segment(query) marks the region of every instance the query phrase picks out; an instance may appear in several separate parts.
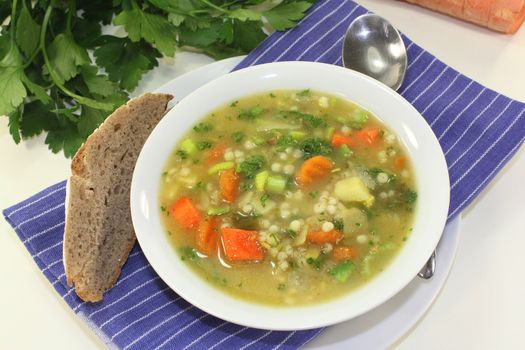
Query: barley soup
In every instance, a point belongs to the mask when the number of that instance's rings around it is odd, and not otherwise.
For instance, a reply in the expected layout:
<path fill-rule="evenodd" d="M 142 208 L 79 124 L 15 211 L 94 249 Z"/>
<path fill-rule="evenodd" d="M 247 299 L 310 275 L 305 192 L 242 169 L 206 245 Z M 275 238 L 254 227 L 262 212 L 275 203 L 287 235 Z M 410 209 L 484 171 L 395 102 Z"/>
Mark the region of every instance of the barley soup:
<path fill-rule="evenodd" d="M 322 302 L 349 292 L 365 283 L 383 270 L 410 235 L 417 198 L 414 175 L 407 153 L 396 136 L 372 114 L 352 102 L 308 89 L 301 91 L 275 91 L 242 98 L 215 110 L 196 124 L 176 146 L 164 169 L 159 197 L 162 220 L 168 234 L 181 259 L 203 278 L 233 296 L 260 303 L 276 305 L 295 305 Z"/>

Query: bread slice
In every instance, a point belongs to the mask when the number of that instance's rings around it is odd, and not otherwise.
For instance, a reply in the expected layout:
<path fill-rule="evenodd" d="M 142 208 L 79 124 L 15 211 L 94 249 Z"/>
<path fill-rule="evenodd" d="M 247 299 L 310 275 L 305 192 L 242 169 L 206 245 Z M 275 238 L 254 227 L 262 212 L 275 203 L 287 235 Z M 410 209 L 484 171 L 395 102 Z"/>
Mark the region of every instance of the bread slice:
<path fill-rule="evenodd" d="M 67 282 L 70 287 L 74 284 L 77 295 L 85 301 L 95 302 L 103 299 L 103 293 L 113 286 L 136 240 L 132 224 L 130 208 L 130 188 L 134 167 L 141 149 L 150 133 L 166 112 L 167 105 L 173 96 L 162 94 L 152 94 L 148 93 L 132 100 L 112 113 L 106 120 L 86 141 L 73 158 L 71 168 L 72 174 L 68 181 L 66 209 L 66 220 L 64 236 L 64 264 Z"/>

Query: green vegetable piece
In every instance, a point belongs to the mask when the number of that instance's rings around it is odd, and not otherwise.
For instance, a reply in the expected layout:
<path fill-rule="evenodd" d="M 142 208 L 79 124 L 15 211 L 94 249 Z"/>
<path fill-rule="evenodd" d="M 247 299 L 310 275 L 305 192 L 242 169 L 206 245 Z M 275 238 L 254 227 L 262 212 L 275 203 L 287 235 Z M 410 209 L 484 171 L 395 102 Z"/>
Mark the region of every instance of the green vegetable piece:
<path fill-rule="evenodd" d="M 207 214 L 211 216 L 218 216 L 223 215 L 229 213 L 231 209 L 229 205 L 225 205 L 227 206 L 219 207 L 213 207 L 208 209 Z"/>
<path fill-rule="evenodd" d="M 286 182 L 286 178 L 280 176 L 274 175 L 267 177 L 265 188 L 268 192 L 275 193 L 281 193 L 285 190 L 287 181 Z"/>
<path fill-rule="evenodd" d="M 306 159 L 310 158 L 316 155 L 329 155 L 333 150 L 330 144 L 326 140 L 318 138 L 312 138 L 310 139 L 306 139 L 302 141 L 299 148 L 303 151 L 304 157 Z"/>
<path fill-rule="evenodd" d="M 231 138 L 232 136 L 233 141 L 237 143 L 241 142 L 244 137 L 245 136 L 243 132 L 237 131 L 239 132 L 236 132 L 232 133 Z"/>
<path fill-rule="evenodd" d="M 255 177 L 255 186 L 257 190 L 257 191 L 262 192 L 264 191 L 267 180 L 269 176 L 269 172 L 267 171 L 261 171 L 263 172 L 259 172 Z"/>
<path fill-rule="evenodd" d="M 265 193 L 260 197 L 260 201 L 261 205 L 263 208 L 266 207 L 266 203 L 269 198 L 269 195 L 266 193 Z"/>
<path fill-rule="evenodd" d="M 332 220 L 332 222 L 334 224 L 334 228 L 339 231 L 343 231 L 344 227 L 344 223 L 343 219 L 336 219 Z"/>
<path fill-rule="evenodd" d="M 306 89 L 301 91 L 300 91 L 295 94 L 299 97 L 304 97 L 309 96 L 310 92 L 310 89 Z"/>
<path fill-rule="evenodd" d="M 194 131 L 199 133 L 204 132 L 208 132 L 212 130 L 213 128 L 214 127 L 210 124 L 204 123 L 202 122 L 193 127 L 193 129 Z"/>
<path fill-rule="evenodd" d="M 351 128 L 356 129 L 361 129 L 366 122 L 367 122 L 369 118 L 367 113 L 362 110 L 360 110 L 355 112 L 351 115 L 350 120 L 348 124 Z"/>
<path fill-rule="evenodd" d="M 180 157 L 180 158 L 184 160 L 185 159 L 187 159 L 188 155 L 185 151 L 181 150 L 177 150 L 176 153 L 176 155 Z"/>
<path fill-rule="evenodd" d="M 208 169 L 208 174 L 214 174 L 224 170 L 230 169 L 235 167 L 235 163 L 230 161 L 226 162 L 217 163 Z"/>
<path fill-rule="evenodd" d="M 253 136 L 251 139 L 255 144 L 259 146 L 260 145 L 264 144 L 265 142 L 265 140 L 261 137 L 257 136 Z"/>
<path fill-rule="evenodd" d="M 198 258 L 199 257 L 195 249 L 189 246 L 186 246 L 179 249 L 179 253 L 182 261 L 184 261 L 188 260 L 192 261 Z"/>
<path fill-rule="evenodd" d="M 197 145 L 190 139 L 185 139 L 181 144 L 181 148 L 186 154 L 191 155 L 195 154 L 198 150 Z"/>
<path fill-rule="evenodd" d="M 278 139 L 276 146 L 277 151 L 284 151 L 286 148 L 294 146 L 296 143 L 296 141 L 290 134 L 282 136 Z"/>
<path fill-rule="evenodd" d="M 265 158 L 261 155 L 254 155 L 256 156 L 252 156 L 241 163 L 238 167 L 238 172 L 243 173 L 246 177 L 250 179 L 254 177 L 258 171 L 262 169 L 266 163 L 266 162 Z"/>
<path fill-rule="evenodd" d="M 337 281 L 343 283 L 347 281 L 354 268 L 354 264 L 350 261 L 346 261 L 342 263 L 337 265 L 329 270 L 329 274 L 334 277 Z"/>
<path fill-rule="evenodd" d="M 345 144 L 344 144 L 339 147 L 339 152 L 343 157 L 347 157 L 347 158 L 352 156 L 353 155 L 353 151 Z"/>
<path fill-rule="evenodd" d="M 298 141 L 303 139 L 307 136 L 305 132 L 299 131 L 290 131 L 289 135 L 293 138 L 293 139 Z"/>
<path fill-rule="evenodd" d="M 208 141 L 201 141 L 196 144 L 198 150 L 202 151 L 203 150 L 208 149 L 212 147 L 212 143 Z"/>
<path fill-rule="evenodd" d="M 256 117 L 260 115 L 263 110 L 263 108 L 258 105 L 254 107 L 250 110 L 250 114 L 254 117 Z"/>
<path fill-rule="evenodd" d="M 326 129 L 325 136 L 326 139 L 329 140 L 331 139 L 334 133 L 335 129 L 334 127 L 330 127 Z"/>

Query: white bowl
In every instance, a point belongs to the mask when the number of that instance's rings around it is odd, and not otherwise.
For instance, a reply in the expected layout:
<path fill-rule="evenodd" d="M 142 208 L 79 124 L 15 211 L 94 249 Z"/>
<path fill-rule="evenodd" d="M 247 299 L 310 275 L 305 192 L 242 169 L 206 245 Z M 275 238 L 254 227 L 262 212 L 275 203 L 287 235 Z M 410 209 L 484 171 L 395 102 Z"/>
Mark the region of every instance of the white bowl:
<path fill-rule="evenodd" d="M 141 247 L 151 265 L 163 280 L 179 295 L 197 307 L 222 319 L 246 326 L 276 330 L 295 330 L 315 328 L 342 322 L 364 313 L 386 301 L 398 292 L 413 279 L 436 247 L 445 225 L 449 202 L 449 181 L 446 163 L 440 146 L 431 129 L 419 113 L 402 97 L 384 85 L 364 75 L 338 66 L 306 62 L 281 62 L 250 67 L 221 77 L 203 86 L 187 96 L 168 112 L 153 131 L 142 149 L 135 168 L 131 189 L 131 209 L 134 228 Z M 167 159 L 178 141 L 196 122 L 218 107 L 244 96 L 279 89 L 302 89 L 306 88 L 327 93 L 355 102 L 372 112 L 397 134 L 406 148 L 413 163 L 418 194 L 417 208 L 412 234 L 387 268 L 364 286 L 343 296 L 324 303 L 303 306 L 283 307 L 266 306 L 236 299 L 220 291 L 199 277 L 182 262 L 170 243 L 160 220 L 159 199 L 160 174 Z"/>

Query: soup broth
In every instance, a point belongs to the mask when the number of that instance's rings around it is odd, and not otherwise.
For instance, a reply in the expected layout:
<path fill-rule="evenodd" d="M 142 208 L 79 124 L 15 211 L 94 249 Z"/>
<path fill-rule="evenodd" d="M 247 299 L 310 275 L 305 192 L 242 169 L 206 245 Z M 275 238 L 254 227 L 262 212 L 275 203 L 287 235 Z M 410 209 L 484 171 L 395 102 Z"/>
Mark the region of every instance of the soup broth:
<path fill-rule="evenodd" d="M 369 112 L 354 103 L 322 93 L 308 90 L 298 91 L 282 90 L 241 98 L 212 112 L 197 123 L 175 147 L 165 166 L 159 196 L 160 213 L 167 233 L 181 259 L 201 277 L 235 297 L 271 305 L 292 305 L 322 302 L 346 293 L 364 284 L 383 270 L 410 235 L 417 197 L 414 175 L 407 153 L 396 135 Z"/>

